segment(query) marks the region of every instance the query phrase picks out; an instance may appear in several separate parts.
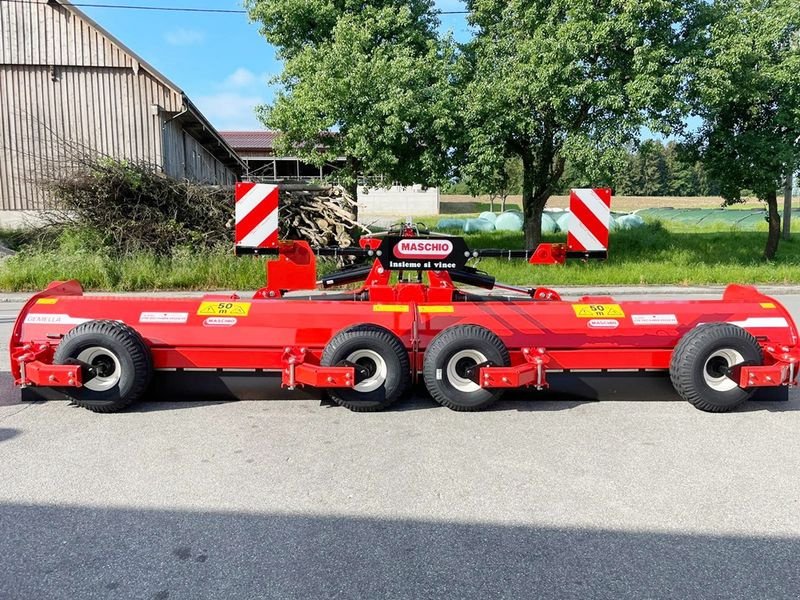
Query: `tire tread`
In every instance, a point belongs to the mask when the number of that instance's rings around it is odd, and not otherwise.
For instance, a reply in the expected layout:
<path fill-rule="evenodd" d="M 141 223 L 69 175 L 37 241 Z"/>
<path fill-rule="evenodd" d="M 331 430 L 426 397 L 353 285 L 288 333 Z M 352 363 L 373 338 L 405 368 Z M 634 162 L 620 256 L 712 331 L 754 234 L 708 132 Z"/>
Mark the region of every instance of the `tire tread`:
<path fill-rule="evenodd" d="M 70 396 L 76 405 L 96 413 L 111 413 L 118 412 L 126 408 L 141 397 L 149 386 L 152 378 L 153 368 L 151 355 L 148 347 L 137 331 L 123 322 L 111 320 L 95 320 L 86 322 L 76 326 L 66 334 L 56 350 L 54 362 L 58 364 L 71 357 L 64 354 L 65 343 L 80 336 L 91 335 L 97 335 L 109 337 L 122 346 L 130 357 L 133 365 L 133 384 L 129 392 L 122 398 L 107 401 L 87 400 L 79 398 L 79 393 Z"/>
<path fill-rule="evenodd" d="M 353 339 L 363 337 L 365 334 L 386 345 L 398 359 L 400 364 L 400 370 L 407 375 L 401 377 L 400 385 L 397 391 L 389 395 L 381 402 L 366 404 L 359 400 L 351 401 L 338 394 L 333 390 L 328 391 L 329 396 L 339 405 L 352 411 L 361 413 L 381 411 L 388 407 L 405 394 L 410 384 L 410 362 L 407 350 L 401 341 L 395 334 L 381 326 L 367 323 L 350 326 L 344 329 L 335 335 L 325 347 L 320 361 L 322 365 L 329 366 L 333 364 L 333 358 L 336 352 L 341 345 Z"/>
<path fill-rule="evenodd" d="M 697 408 L 706 412 L 717 413 L 728 412 L 746 400 L 748 396 L 744 396 L 740 402 L 733 406 L 723 406 L 709 401 L 703 396 L 702 391 L 694 383 L 691 376 L 691 369 L 697 360 L 705 345 L 713 328 L 714 334 L 719 338 L 734 338 L 749 342 L 758 349 L 759 363 L 763 361 L 763 353 L 754 336 L 740 327 L 728 323 L 708 323 L 695 327 L 682 337 L 672 353 L 669 371 L 671 381 L 677 393 L 684 399 Z"/>
<path fill-rule="evenodd" d="M 497 392 L 493 398 L 486 402 L 476 406 L 469 406 L 455 402 L 436 384 L 435 373 L 436 367 L 433 360 L 428 360 L 429 356 L 433 357 L 440 352 L 441 348 L 446 346 L 453 341 L 459 338 L 468 337 L 478 338 L 490 344 L 499 352 L 504 365 L 510 364 L 510 356 L 508 350 L 496 334 L 479 325 L 467 324 L 469 325 L 456 325 L 444 330 L 435 337 L 430 346 L 426 349 L 423 367 L 423 375 L 428 391 L 436 402 L 445 407 L 458 412 L 476 412 L 484 409 L 498 400 L 502 395 L 502 391 Z"/>

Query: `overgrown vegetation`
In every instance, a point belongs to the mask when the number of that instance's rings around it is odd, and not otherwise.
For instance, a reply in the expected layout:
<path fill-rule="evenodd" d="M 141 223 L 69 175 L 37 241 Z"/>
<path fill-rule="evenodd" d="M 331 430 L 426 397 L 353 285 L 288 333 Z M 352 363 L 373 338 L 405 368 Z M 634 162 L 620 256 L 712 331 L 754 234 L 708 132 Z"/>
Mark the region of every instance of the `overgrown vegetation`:
<path fill-rule="evenodd" d="M 231 200 L 233 193 L 232 187 L 209 186 L 165 177 L 150 166 L 104 158 L 93 159 L 85 158 L 69 175 L 43 183 L 54 197 L 54 209 L 47 217 L 50 224 L 38 233 L 43 243 L 58 237 L 63 229 L 64 235 L 60 243 L 67 243 L 75 230 L 80 231 L 81 247 L 116 255 L 128 255 L 135 252 L 151 252 L 157 254 L 167 254 L 184 247 L 200 250 L 209 250 L 232 246 L 233 206 Z"/>

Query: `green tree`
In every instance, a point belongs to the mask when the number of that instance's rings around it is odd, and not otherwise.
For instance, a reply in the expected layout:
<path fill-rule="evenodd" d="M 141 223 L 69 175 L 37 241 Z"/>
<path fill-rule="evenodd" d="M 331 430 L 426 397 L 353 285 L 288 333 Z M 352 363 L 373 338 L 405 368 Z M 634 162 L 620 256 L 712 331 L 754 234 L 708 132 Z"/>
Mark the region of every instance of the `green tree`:
<path fill-rule="evenodd" d="M 641 173 L 642 187 L 639 193 L 646 196 L 665 196 L 668 185 L 669 175 L 665 158 L 665 152 L 663 144 L 659 141 L 653 140 L 647 140 L 641 144 L 638 154 L 640 173 Z"/>
<path fill-rule="evenodd" d="M 531 247 L 540 241 L 541 216 L 549 196 L 557 190 L 567 159 L 575 161 L 587 173 L 610 173 L 624 156 L 621 145 L 637 137 L 641 125 L 661 122 L 678 108 L 679 53 L 691 1 L 645 0 L 467 0 L 470 21 L 477 33 L 464 52 L 468 76 L 463 85 L 464 128 L 468 172 L 498 173 L 509 156 L 518 156 L 522 160 L 526 243 Z"/>
<path fill-rule="evenodd" d="M 695 166 L 692 161 L 685 156 L 680 147 L 675 141 L 669 141 L 664 150 L 665 167 L 667 172 L 666 195 L 683 196 L 694 196 L 699 195 Z"/>
<path fill-rule="evenodd" d="M 763 257 L 768 260 L 775 257 L 780 239 L 780 216 L 778 212 L 777 193 L 789 168 L 797 169 L 800 153 L 800 4 L 795 0 L 716 0 L 707 10 L 697 29 L 698 51 L 692 67 L 693 74 L 689 89 L 694 110 L 704 121 L 699 131 L 689 137 L 711 178 L 719 182 L 721 194 L 728 204 L 742 201 L 743 190 L 749 190 L 767 205 L 769 230 Z"/>
<path fill-rule="evenodd" d="M 281 130 L 280 147 L 316 165 L 343 156 L 347 158 L 347 167 L 336 175 L 356 194 L 358 177 L 379 178 L 389 182 L 431 184 L 440 182 L 449 173 L 455 99 L 452 90 L 452 71 L 455 64 L 455 44 L 449 39 L 438 39 L 432 0 L 245 0 L 251 19 L 261 23 L 261 33 L 276 47 L 285 67 L 276 81 L 280 87 L 273 103 L 259 108 L 260 119 L 268 127 Z"/>

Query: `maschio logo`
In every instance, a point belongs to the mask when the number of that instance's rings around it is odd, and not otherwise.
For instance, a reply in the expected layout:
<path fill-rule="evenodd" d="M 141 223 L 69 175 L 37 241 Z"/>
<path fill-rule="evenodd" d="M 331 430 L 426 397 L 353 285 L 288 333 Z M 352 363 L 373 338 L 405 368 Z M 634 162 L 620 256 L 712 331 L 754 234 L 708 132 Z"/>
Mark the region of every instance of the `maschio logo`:
<path fill-rule="evenodd" d="M 447 258 L 453 250 L 453 246 L 452 242 L 448 240 L 409 239 L 407 240 L 400 240 L 395 246 L 393 252 L 396 258 L 411 259 L 440 259 Z"/>

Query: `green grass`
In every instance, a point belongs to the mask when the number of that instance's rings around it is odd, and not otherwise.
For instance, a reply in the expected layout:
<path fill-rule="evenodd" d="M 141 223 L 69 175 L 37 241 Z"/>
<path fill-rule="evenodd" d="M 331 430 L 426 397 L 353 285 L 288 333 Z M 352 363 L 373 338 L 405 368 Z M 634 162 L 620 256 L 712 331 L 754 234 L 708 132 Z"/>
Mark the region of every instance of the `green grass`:
<path fill-rule="evenodd" d="M 665 225 L 653 222 L 640 229 L 612 233 L 608 261 L 572 262 L 562 266 L 532 266 L 520 260 L 484 259 L 476 265 L 506 283 L 520 285 L 628 285 L 661 284 L 694 285 L 740 283 L 800 284 L 800 234 L 790 241 L 782 241 L 775 262 L 765 263 L 760 258 L 766 237 L 765 231 L 723 230 L 683 225 Z M 183 247 L 168 257 L 145 252 L 116 258 L 87 233 L 64 232 L 56 240 L 27 242 L 16 256 L 0 261 L 0 291 L 29 291 L 41 289 L 54 280 L 77 279 L 89 290 L 145 291 L 163 289 L 216 290 L 242 290 L 260 288 L 264 283 L 264 260 L 251 257 L 236 258 L 226 249 L 196 253 Z M 469 247 L 522 249 L 525 241 L 520 233 L 498 233 L 466 235 Z M 564 241 L 564 235 L 548 236 L 547 241 Z M 320 271 L 332 271 L 330 263 L 321 264 Z"/>

